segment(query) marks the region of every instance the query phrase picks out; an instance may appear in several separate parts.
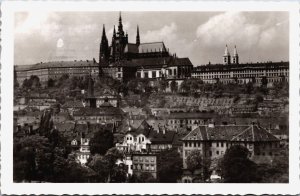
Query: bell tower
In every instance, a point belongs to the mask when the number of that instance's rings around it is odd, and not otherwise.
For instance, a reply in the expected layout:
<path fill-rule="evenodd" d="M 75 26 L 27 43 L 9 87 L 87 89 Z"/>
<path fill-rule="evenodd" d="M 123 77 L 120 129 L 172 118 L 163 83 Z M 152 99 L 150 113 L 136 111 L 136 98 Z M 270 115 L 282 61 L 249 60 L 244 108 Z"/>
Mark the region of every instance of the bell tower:
<path fill-rule="evenodd" d="M 235 64 L 239 64 L 239 58 L 236 47 L 235 45 L 232 59 L 232 63 Z"/>
<path fill-rule="evenodd" d="M 231 64 L 231 59 L 230 54 L 228 50 L 228 46 L 226 44 L 225 51 L 223 57 L 223 64 L 227 65 Z"/>

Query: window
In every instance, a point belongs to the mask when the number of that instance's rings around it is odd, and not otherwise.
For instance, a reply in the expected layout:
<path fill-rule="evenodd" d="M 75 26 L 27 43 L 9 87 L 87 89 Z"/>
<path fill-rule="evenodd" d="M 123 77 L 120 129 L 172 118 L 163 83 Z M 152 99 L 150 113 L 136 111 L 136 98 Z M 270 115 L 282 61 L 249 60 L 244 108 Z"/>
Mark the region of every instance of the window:
<path fill-rule="evenodd" d="M 221 147 L 225 146 L 224 145 L 222 141 L 221 143 Z"/>
<path fill-rule="evenodd" d="M 216 146 L 219 147 L 219 142 L 218 143 L 217 141 Z"/>
<path fill-rule="evenodd" d="M 152 71 L 152 78 L 156 78 L 157 76 L 156 75 L 156 71 Z"/>
<path fill-rule="evenodd" d="M 216 154 L 219 155 L 219 151 L 216 151 Z"/>

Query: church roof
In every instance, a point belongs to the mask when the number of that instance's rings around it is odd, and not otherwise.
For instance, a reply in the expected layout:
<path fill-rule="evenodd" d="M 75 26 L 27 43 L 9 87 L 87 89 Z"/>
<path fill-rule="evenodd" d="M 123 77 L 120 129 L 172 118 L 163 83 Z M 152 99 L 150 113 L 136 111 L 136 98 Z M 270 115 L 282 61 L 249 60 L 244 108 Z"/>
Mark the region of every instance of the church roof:
<path fill-rule="evenodd" d="M 163 42 L 152 42 L 148 43 L 141 43 L 138 48 L 139 53 L 156 52 L 154 51 L 159 52 L 167 52 L 166 48 Z"/>
<path fill-rule="evenodd" d="M 221 141 L 219 140 L 228 141 L 249 141 L 253 142 L 266 141 L 278 141 L 278 140 L 275 136 L 271 134 L 265 129 L 257 125 L 215 125 L 211 127 L 207 126 L 208 125 L 203 125 L 193 130 L 181 140 L 193 140 L 210 141 Z"/>
<path fill-rule="evenodd" d="M 138 53 L 139 52 L 138 47 L 136 44 L 128 43 L 125 47 L 124 52 L 127 53 Z"/>
<path fill-rule="evenodd" d="M 139 66 L 145 67 L 150 66 L 160 66 L 169 64 L 170 60 L 171 62 L 171 57 L 157 57 L 155 58 L 149 58 L 133 59 L 132 61 L 133 63 Z"/>

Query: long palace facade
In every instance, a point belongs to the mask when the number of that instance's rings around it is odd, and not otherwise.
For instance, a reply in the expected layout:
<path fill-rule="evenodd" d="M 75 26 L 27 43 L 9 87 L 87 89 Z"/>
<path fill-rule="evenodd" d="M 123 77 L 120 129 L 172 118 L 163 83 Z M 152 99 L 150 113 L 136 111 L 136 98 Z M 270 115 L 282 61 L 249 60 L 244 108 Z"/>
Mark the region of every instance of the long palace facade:
<path fill-rule="evenodd" d="M 194 68 L 191 74 L 192 78 L 196 78 L 200 79 L 205 83 L 215 83 L 220 82 L 225 84 L 229 83 L 233 83 L 244 84 L 250 82 L 258 84 L 261 84 L 264 78 L 268 83 L 274 83 L 284 81 L 289 82 L 289 62 L 265 62 L 251 63 L 247 63 L 239 64 L 239 58 L 236 47 L 234 49 L 234 53 L 231 59 L 231 57 L 227 45 L 223 57 L 223 64 L 210 64 L 199 66 Z"/>

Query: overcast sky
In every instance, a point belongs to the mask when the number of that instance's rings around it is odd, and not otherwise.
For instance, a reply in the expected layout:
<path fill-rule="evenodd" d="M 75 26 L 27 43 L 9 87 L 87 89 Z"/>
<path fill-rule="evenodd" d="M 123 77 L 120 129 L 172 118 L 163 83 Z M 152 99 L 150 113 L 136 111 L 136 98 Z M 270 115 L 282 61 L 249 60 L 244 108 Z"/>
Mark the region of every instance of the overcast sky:
<path fill-rule="evenodd" d="M 124 30 L 128 32 L 129 36 L 129 42 L 135 42 L 136 30 L 137 23 L 140 28 L 140 35 L 141 43 L 146 42 L 163 41 L 169 49 L 171 53 L 176 53 L 180 57 L 189 57 L 195 66 L 208 63 L 221 63 L 226 43 L 232 55 L 234 46 L 236 45 L 240 58 L 240 62 L 282 61 L 287 61 L 289 56 L 289 16 L 287 12 L 122 12 Z M 118 25 L 119 12 L 35 12 L 25 13 L 15 13 L 15 48 L 14 52 L 15 64 L 31 64 L 41 62 L 71 60 L 83 60 L 95 58 L 98 61 L 99 46 L 102 33 L 102 27 L 104 23 L 105 25 L 108 38 L 110 44 L 112 33 L 113 25 Z"/>

